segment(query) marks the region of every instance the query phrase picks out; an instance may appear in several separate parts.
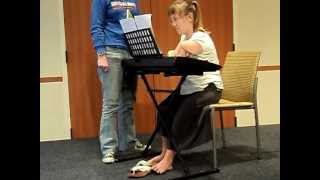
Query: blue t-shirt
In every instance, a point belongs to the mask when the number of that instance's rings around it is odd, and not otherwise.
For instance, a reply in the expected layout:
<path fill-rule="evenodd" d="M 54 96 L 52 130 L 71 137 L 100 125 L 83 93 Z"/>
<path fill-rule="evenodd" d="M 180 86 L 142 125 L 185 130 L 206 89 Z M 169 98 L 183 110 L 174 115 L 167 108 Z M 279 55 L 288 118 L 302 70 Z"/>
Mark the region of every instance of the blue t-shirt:
<path fill-rule="evenodd" d="M 105 51 L 106 46 L 116 47 L 120 48 L 127 49 L 127 46 L 120 23 L 120 20 L 127 17 L 127 9 L 129 9 L 132 15 L 139 15 L 139 8 L 136 0 L 93 0 L 92 5 L 91 14 L 92 12 L 91 22 L 91 26 L 90 30 L 92 39 L 97 53 Z"/>

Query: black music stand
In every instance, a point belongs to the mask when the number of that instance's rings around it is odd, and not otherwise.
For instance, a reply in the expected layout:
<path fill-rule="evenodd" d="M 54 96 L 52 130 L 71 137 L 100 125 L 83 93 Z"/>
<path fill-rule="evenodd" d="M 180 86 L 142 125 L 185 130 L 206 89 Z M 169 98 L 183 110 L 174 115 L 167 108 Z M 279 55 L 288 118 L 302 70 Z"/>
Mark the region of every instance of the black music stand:
<path fill-rule="evenodd" d="M 127 42 L 131 56 L 136 58 L 143 57 L 162 57 L 162 55 L 158 47 L 154 37 L 153 34 L 152 30 L 149 28 L 145 28 L 147 29 L 140 29 L 138 30 L 125 33 L 126 42 Z"/>
<path fill-rule="evenodd" d="M 184 176 L 172 179 L 188 179 L 192 178 L 206 175 L 219 172 L 219 170 L 217 167 L 213 167 L 213 169 L 196 173 L 190 173 L 189 167 L 186 167 L 181 156 L 180 150 L 178 149 L 174 139 L 170 138 L 171 134 L 163 120 L 162 119 L 166 117 L 160 112 L 159 106 L 153 93 L 154 92 L 151 88 L 145 76 L 145 72 L 136 71 L 133 73 L 141 75 L 142 79 L 153 102 L 156 108 L 159 113 L 159 117 L 157 125 L 154 131 L 148 141 L 147 146 L 141 156 L 141 155 L 133 157 L 122 159 L 117 160 L 120 161 L 124 161 L 144 157 L 148 155 L 148 148 L 152 143 L 153 140 L 161 125 L 168 134 L 168 139 L 176 150 L 176 157 L 181 161 L 181 165 L 185 174 Z M 129 48 L 129 52 L 136 62 L 137 61 L 147 58 L 152 58 L 154 59 L 158 57 L 162 57 L 162 56 L 153 36 L 151 29 L 143 29 L 125 33 L 125 37 Z M 181 86 L 187 75 L 191 75 L 183 71 L 184 72 L 176 73 L 183 77 L 178 84 L 176 89 L 180 89 Z M 200 72 L 194 72 L 193 76 L 194 75 L 201 75 L 204 73 L 199 71 Z M 220 69 L 222 66 L 216 65 L 215 70 Z M 177 60 L 178 63 L 183 61 Z M 190 68 L 190 64 L 186 64 L 189 66 Z M 152 74 L 158 74 L 158 72 Z M 161 59 L 158 60 L 161 61 Z"/>

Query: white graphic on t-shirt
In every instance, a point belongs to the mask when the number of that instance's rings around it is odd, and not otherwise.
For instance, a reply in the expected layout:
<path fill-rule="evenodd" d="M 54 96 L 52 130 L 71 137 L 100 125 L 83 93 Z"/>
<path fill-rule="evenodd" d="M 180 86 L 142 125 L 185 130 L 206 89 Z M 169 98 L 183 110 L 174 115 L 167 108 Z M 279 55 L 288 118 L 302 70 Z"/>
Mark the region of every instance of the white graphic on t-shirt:
<path fill-rule="evenodd" d="M 113 9 L 134 9 L 136 6 L 136 4 L 131 2 L 115 1 L 112 1 L 114 2 L 111 2 L 111 5 Z"/>

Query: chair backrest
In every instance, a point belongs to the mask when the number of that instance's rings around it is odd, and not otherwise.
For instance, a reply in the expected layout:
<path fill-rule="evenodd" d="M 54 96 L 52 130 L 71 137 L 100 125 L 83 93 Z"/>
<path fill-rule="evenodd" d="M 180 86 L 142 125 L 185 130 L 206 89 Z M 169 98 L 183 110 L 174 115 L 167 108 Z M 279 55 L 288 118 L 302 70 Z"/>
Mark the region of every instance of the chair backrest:
<path fill-rule="evenodd" d="M 244 101 L 249 102 L 253 102 L 255 93 L 254 90 L 255 82 L 257 75 L 257 68 L 260 58 L 261 52 L 238 51 L 228 52 L 226 58 L 225 63 L 221 71 L 221 75 L 223 80 L 224 88 L 222 95 L 222 98 L 225 99 L 237 102 Z"/>

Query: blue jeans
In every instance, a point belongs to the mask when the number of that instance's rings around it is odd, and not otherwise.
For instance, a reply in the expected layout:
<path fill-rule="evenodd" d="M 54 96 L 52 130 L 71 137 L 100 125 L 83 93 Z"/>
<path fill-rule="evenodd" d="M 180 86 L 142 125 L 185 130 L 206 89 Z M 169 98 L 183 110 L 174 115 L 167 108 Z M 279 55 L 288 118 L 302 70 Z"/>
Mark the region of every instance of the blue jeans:
<path fill-rule="evenodd" d="M 135 99 L 135 91 L 136 87 L 131 87 L 136 86 L 136 82 L 130 82 L 131 86 L 129 86 L 123 77 L 123 70 L 121 65 L 121 61 L 130 58 L 130 54 L 126 50 L 107 47 L 107 56 L 109 65 L 109 69 L 106 73 L 103 69 L 98 67 L 97 71 L 101 84 L 103 100 L 102 105 L 102 112 L 100 126 L 100 136 L 99 136 L 101 152 L 103 156 L 109 152 L 124 151 L 128 149 L 128 145 L 129 143 L 137 141 L 134 122 L 133 119 L 133 107 Z M 136 77 L 129 77 L 133 81 L 137 81 Z"/>

